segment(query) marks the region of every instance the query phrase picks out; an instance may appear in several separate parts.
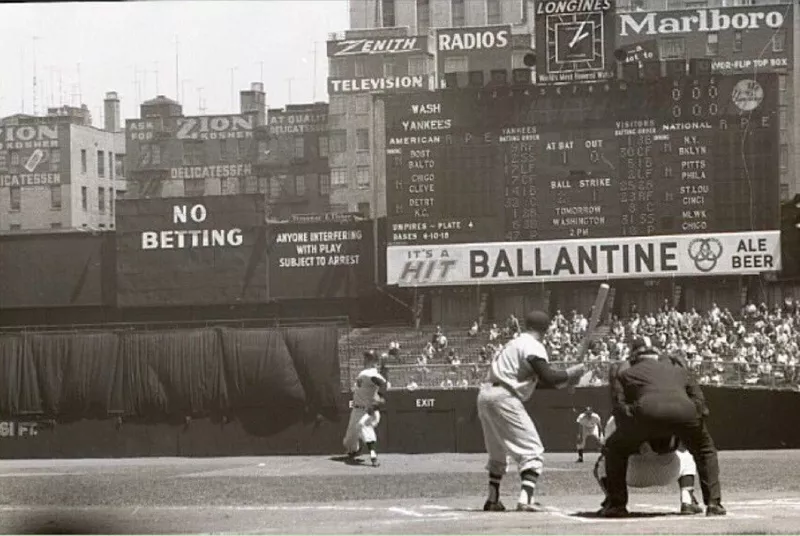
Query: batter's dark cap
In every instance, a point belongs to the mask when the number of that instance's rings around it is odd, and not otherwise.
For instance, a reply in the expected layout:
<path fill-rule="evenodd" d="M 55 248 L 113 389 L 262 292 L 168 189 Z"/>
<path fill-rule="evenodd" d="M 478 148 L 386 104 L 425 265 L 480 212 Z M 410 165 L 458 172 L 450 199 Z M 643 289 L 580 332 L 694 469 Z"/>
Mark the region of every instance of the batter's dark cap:
<path fill-rule="evenodd" d="M 550 318 L 548 314 L 539 310 L 532 310 L 525 316 L 524 323 L 525 329 L 544 333 L 549 329 L 550 323 Z"/>
<path fill-rule="evenodd" d="M 638 337 L 633 340 L 631 344 L 631 356 L 633 357 L 641 354 L 648 353 L 653 353 L 655 349 L 650 338 L 650 337 L 642 336 L 644 337 Z"/>
<path fill-rule="evenodd" d="M 364 351 L 363 357 L 368 360 L 376 360 L 379 358 L 374 350 L 367 350 L 369 351 Z"/>

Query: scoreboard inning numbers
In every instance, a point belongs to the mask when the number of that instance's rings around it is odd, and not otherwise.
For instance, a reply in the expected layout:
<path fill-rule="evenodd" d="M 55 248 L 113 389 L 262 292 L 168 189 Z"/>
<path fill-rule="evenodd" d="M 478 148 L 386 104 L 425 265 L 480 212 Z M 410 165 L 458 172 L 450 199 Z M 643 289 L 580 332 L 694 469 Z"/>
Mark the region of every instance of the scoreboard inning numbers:
<path fill-rule="evenodd" d="M 777 229 L 779 196 L 778 75 L 766 74 L 753 77 L 735 75 L 671 78 L 630 83 L 618 81 L 576 86 L 446 90 L 422 94 L 390 96 L 386 100 L 388 242 L 392 245 L 574 239 L 685 234 Z"/>

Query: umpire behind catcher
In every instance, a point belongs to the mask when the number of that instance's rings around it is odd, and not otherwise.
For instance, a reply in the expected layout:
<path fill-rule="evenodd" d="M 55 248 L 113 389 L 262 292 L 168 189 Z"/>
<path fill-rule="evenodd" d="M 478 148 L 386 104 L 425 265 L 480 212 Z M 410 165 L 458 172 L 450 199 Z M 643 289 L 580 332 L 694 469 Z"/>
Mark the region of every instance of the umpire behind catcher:
<path fill-rule="evenodd" d="M 681 440 L 696 461 L 707 516 L 726 515 L 722 504 L 717 450 L 703 420 L 708 413 L 702 393 L 686 368 L 674 365 L 669 358 L 662 360 L 648 337 L 640 337 L 633 341 L 631 351 L 631 366 L 611 378 L 612 412 L 618 427 L 615 433 L 607 439 L 604 449 L 607 479 L 607 500 L 598 514 L 602 517 L 623 517 L 627 515 L 628 490 L 626 482 L 629 456 L 637 452 L 642 443 L 665 441 L 672 435 Z"/>

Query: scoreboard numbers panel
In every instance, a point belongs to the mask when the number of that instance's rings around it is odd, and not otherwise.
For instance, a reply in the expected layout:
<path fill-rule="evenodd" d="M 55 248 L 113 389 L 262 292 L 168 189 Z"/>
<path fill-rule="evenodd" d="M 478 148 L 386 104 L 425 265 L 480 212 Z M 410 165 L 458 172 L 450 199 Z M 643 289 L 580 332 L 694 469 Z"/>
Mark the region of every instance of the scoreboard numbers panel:
<path fill-rule="evenodd" d="M 613 81 L 571 86 L 450 90 L 412 95 L 394 95 L 386 98 L 388 244 L 392 245 L 580 239 L 778 229 L 779 194 L 778 143 L 778 81 L 775 73 L 754 76 L 730 75 L 678 76 L 652 81 Z"/>

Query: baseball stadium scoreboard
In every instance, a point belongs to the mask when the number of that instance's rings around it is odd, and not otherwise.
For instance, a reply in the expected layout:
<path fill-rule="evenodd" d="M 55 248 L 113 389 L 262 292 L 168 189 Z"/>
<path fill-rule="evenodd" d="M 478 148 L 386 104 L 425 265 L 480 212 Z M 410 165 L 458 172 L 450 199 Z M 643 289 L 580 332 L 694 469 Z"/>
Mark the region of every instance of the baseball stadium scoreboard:
<path fill-rule="evenodd" d="M 385 100 L 388 243 L 391 247 L 473 243 L 580 240 L 615 237 L 642 237 L 772 230 L 779 228 L 779 91 L 777 74 L 666 77 L 650 81 L 610 81 L 592 84 L 464 89 L 390 96 Z"/>

